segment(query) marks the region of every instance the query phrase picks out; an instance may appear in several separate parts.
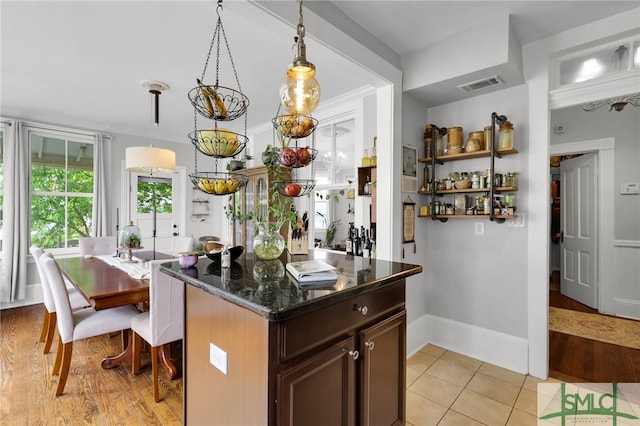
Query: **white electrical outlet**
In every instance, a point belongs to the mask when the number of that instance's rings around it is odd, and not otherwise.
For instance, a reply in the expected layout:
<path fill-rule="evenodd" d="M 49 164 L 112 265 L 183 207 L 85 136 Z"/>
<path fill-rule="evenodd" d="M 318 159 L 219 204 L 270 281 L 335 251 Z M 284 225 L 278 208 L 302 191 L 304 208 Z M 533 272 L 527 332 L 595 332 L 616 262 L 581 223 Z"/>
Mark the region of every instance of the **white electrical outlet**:
<path fill-rule="evenodd" d="M 515 217 L 515 218 L 507 220 L 507 226 L 510 227 L 525 227 L 525 215 L 521 213 Z"/>
<path fill-rule="evenodd" d="M 210 363 L 216 368 L 226 375 L 227 373 L 227 353 L 212 343 L 210 343 Z"/>
<path fill-rule="evenodd" d="M 475 235 L 479 235 L 480 236 L 484 235 L 484 225 L 486 225 L 482 222 L 476 222 L 475 225 Z"/>

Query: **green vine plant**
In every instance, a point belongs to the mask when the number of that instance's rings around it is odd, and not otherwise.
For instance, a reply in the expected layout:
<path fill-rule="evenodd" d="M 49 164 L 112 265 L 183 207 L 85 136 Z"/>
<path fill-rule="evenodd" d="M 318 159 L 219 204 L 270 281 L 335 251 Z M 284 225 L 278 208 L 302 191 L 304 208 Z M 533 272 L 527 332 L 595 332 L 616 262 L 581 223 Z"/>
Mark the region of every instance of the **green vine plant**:
<path fill-rule="evenodd" d="M 262 221 L 283 222 L 295 225 L 296 221 L 296 215 L 293 203 L 293 197 L 285 196 L 276 191 L 271 191 L 269 203 L 269 217 L 257 219 Z M 285 179 L 283 178 L 284 174 L 283 169 L 279 164 L 275 157 L 277 153 L 270 144 L 265 149 L 263 157 L 265 166 L 270 177 L 272 177 L 274 184 L 282 186 Z"/>
<path fill-rule="evenodd" d="M 234 205 L 234 197 L 230 194 L 227 205 L 224 208 L 226 216 L 232 221 L 236 221 L 244 222 L 250 220 L 264 223 L 268 222 L 281 223 L 296 224 L 296 213 L 293 207 L 293 200 L 290 196 L 285 196 L 274 190 L 272 190 L 268 202 L 269 207 L 266 212 L 259 209 L 255 212 L 249 212 L 241 213 L 239 207 Z M 283 169 L 277 162 L 273 156 L 277 154 L 272 150 L 272 146 L 269 144 L 265 150 L 265 164 L 268 174 L 272 177 L 274 184 L 279 184 L 283 182 Z"/>

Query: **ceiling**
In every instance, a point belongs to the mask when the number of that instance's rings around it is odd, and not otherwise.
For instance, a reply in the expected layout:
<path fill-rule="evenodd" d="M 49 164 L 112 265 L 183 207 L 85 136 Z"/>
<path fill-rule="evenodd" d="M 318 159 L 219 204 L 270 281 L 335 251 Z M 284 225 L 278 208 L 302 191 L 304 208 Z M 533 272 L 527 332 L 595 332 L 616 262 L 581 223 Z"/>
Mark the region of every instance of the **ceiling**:
<path fill-rule="evenodd" d="M 206 63 L 205 83 L 214 82 L 216 74 L 215 50 L 207 63 L 206 59 L 217 17 L 215 1 L 68 1 L 1 1 L 0 6 L 1 30 L 1 60 L 0 107 L 3 115 L 69 126 L 189 143 L 186 135 L 196 127 L 208 127 L 209 123 L 200 116 L 194 125 L 194 111 L 186 95 L 202 74 Z M 604 17 L 638 7 L 637 1 L 305 1 L 310 10 L 337 25 L 346 25 L 374 39 L 381 54 L 399 64 L 402 57 L 437 43 L 459 32 L 488 25 L 496 14 L 509 13 L 518 41 L 523 45 Z M 247 123 L 249 129 L 268 123 L 278 110 L 277 89 L 293 53 L 294 27 L 285 21 L 297 16 L 297 4 L 289 0 L 290 18 L 275 16 L 269 9 L 269 2 L 226 0 L 220 14 L 241 88 L 250 101 Z M 316 65 L 322 89 L 322 103 L 370 85 L 373 79 L 368 72 L 314 39 L 314 29 L 307 26 L 307 58 Z M 159 80 L 170 86 L 160 97 L 160 125 L 155 129 L 152 123 L 153 98 L 141 83 L 145 80 Z M 233 68 L 223 45 L 218 66 L 221 86 L 236 87 Z M 243 131 L 244 119 L 233 123 L 235 131 Z"/>

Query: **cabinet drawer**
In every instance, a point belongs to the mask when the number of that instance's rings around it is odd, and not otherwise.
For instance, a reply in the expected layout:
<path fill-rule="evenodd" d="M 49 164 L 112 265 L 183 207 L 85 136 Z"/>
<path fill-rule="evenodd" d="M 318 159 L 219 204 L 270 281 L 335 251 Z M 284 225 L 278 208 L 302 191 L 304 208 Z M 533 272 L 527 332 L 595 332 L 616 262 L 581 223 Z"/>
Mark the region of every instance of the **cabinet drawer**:
<path fill-rule="evenodd" d="M 331 341 L 337 337 L 347 335 L 354 335 L 356 329 L 366 324 L 379 319 L 388 313 L 403 310 L 405 301 L 405 281 L 401 280 L 381 288 L 377 288 L 360 294 L 348 299 L 322 308 L 285 321 L 279 324 L 279 343 L 280 361 L 284 362 L 307 351 Z M 363 313 L 366 308 L 366 314 Z"/>

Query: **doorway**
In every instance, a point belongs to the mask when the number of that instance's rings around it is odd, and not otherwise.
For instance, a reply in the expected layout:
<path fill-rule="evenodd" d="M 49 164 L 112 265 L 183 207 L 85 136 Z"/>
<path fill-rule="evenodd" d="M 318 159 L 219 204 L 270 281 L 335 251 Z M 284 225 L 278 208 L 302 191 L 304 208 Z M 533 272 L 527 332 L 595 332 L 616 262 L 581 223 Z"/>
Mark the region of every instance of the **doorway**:
<path fill-rule="evenodd" d="M 552 184 L 551 221 L 551 267 L 551 286 L 558 285 L 561 294 L 593 309 L 598 309 L 598 283 L 596 269 L 598 254 L 596 247 L 598 237 L 596 229 L 598 189 L 596 184 L 597 178 L 597 153 L 552 156 L 550 163 Z"/>
<path fill-rule="evenodd" d="M 556 157 L 565 159 L 590 156 L 595 157 L 595 187 L 593 192 L 596 194 L 594 208 L 596 217 L 594 218 L 596 242 L 595 249 L 597 257 L 593 281 L 596 286 L 595 294 L 597 310 L 562 295 L 559 288 L 553 288 L 556 283 L 554 276 L 562 276 L 562 251 L 560 247 L 560 241 L 562 229 L 554 219 L 554 211 L 551 212 L 552 218 L 548 235 L 551 240 L 549 255 L 550 294 L 549 299 L 550 308 L 549 345 L 549 367 L 554 377 L 570 380 L 575 378 L 591 381 L 598 377 L 600 381 L 611 381 L 606 375 L 616 373 L 611 369 L 610 361 L 598 362 L 598 357 L 591 352 L 596 347 L 605 347 L 607 351 L 617 346 L 595 341 L 590 344 L 585 344 L 588 340 L 582 337 L 578 326 L 573 330 L 558 332 L 553 330 L 554 308 L 575 312 L 576 317 L 581 314 L 600 315 L 604 314 L 615 315 L 607 301 L 608 296 L 607 285 L 611 284 L 609 277 L 613 277 L 613 233 L 613 210 L 606 207 L 613 205 L 613 149 L 615 144 L 613 138 L 550 145 L 551 179 L 552 183 L 551 196 L 558 195 L 558 199 L 552 198 L 552 210 L 565 202 L 567 186 L 552 185 L 555 179 L 560 180 L 560 166 Z M 634 351 L 620 346 L 620 350 Z M 589 362 L 573 362 L 579 360 L 589 360 Z"/>
<path fill-rule="evenodd" d="M 184 189 L 186 185 L 186 173 L 184 168 L 178 168 L 178 173 L 159 173 L 151 175 L 132 172 L 126 172 L 125 186 L 124 209 L 126 213 L 127 222 L 131 221 L 140 228 L 142 239 L 142 245 L 145 250 L 153 250 L 165 253 L 173 253 L 173 236 L 184 235 L 186 226 L 186 195 Z"/>
<path fill-rule="evenodd" d="M 597 159 L 596 163 L 597 177 L 595 181 L 595 191 L 597 195 L 595 199 L 595 232 L 597 236 L 597 240 L 595 248 L 597 255 L 594 266 L 595 270 L 593 281 L 597 288 L 596 303 L 599 311 L 611 315 L 616 315 L 609 302 L 610 293 L 606 286 L 602 286 L 602 277 L 612 277 L 614 261 L 611 248 L 614 244 L 613 211 L 606 206 L 613 206 L 613 179 L 614 149 L 615 143 L 613 137 L 594 140 L 551 145 L 550 150 L 550 157 L 595 153 Z M 554 260 L 553 248 L 557 245 L 552 243 L 549 255 L 549 264 L 553 270 Z M 547 233 L 553 238 L 554 229 L 550 228 Z M 550 274 L 554 271 L 550 270 Z"/>

